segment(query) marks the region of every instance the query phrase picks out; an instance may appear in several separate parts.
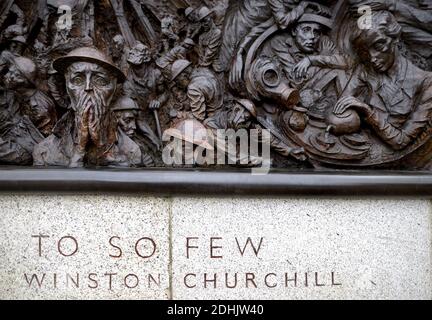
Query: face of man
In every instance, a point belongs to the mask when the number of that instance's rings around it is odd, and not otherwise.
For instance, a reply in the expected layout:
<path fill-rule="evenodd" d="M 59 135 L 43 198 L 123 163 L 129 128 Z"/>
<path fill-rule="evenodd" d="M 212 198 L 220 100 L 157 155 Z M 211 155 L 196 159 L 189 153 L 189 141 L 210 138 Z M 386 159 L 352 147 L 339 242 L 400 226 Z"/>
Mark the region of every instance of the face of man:
<path fill-rule="evenodd" d="M 303 23 L 299 24 L 293 33 L 295 41 L 298 47 L 302 52 L 310 54 L 315 52 L 318 48 L 319 43 L 322 33 L 322 28 L 320 24 L 316 23 L 311 23 Z"/>
<path fill-rule="evenodd" d="M 229 120 L 234 129 L 238 130 L 241 129 L 247 129 L 250 127 L 252 118 L 252 114 L 242 106 L 238 105 L 235 105 L 232 113 Z"/>
<path fill-rule="evenodd" d="M 197 23 L 199 19 L 198 14 L 197 12 L 193 12 L 191 13 L 187 16 L 187 20 L 192 23 Z"/>
<path fill-rule="evenodd" d="M 207 17 L 202 21 L 202 25 L 204 32 L 208 32 L 211 28 L 212 24 L 212 19 L 209 15 L 209 17 Z"/>
<path fill-rule="evenodd" d="M 25 77 L 19 70 L 16 66 L 12 65 L 9 69 L 8 73 L 6 74 L 4 78 L 5 87 L 11 90 L 28 86 L 28 81 Z"/>
<path fill-rule="evenodd" d="M 69 67 L 66 76 L 66 80 L 67 92 L 71 99 L 73 109 L 78 112 L 83 111 L 82 109 L 86 107 L 82 102 L 88 97 L 92 103 L 100 109 L 106 111 L 111 103 L 117 87 L 117 81 L 116 77 L 103 67 L 95 63 L 83 62 L 76 62 Z"/>
<path fill-rule="evenodd" d="M 141 65 L 150 61 L 151 59 L 150 52 L 148 48 L 144 46 L 138 45 L 130 50 L 128 58 L 128 62 L 134 65 Z"/>
<path fill-rule="evenodd" d="M 176 79 L 177 87 L 183 90 L 187 88 L 189 85 L 190 81 L 191 71 L 190 67 L 187 67 Z"/>
<path fill-rule="evenodd" d="M 118 120 L 119 125 L 123 132 L 129 137 L 133 137 L 135 133 L 137 128 L 136 123 L 136 117 L 135 113 L 131 110 L 128 110 L 124 111 L 118 111 L 116 112 Z"/>
<path fill-rule="evenodd" d="M 370 44 L 367 47 L 368 53 L 367 57 L 368 61 L 375 70 L 376 71 L 382 73 L 388 71 L 394 64 L 395 60 L 396 44 L 395 40 L 379 32 L 366 41 Z"/>

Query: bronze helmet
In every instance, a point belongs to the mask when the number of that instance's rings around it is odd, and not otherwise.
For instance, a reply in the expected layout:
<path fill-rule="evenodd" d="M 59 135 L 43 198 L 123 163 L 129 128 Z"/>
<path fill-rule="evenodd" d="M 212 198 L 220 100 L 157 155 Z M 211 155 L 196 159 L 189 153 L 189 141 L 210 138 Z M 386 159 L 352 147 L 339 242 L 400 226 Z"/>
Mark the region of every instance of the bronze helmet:
<path fill-rule="evenodd" d="M 122 96 L 124 97 L 121 97 L 115 102 L 113 107 L 112 110 L 115 111 L 127 111 L 134 110 L 138 111 L 139 109 L 139 107 L 137 103 L 132 99 L 126 96 Z"/>
<path fill-rule="evenodd" d="M 126 80 L 125 74 L 113 63 L 109 57 L 97 49 L 90 47 L 83 47 L 74 50 L 65 56 L 59 58 L 54 61 L 53 65 L 54 69 L 61 73 L 65 73 L 67 68 L 74 62 L 89 62 L 98 64 L 104 67 L 114 73 L 118 79 L 121 84 Z"/>

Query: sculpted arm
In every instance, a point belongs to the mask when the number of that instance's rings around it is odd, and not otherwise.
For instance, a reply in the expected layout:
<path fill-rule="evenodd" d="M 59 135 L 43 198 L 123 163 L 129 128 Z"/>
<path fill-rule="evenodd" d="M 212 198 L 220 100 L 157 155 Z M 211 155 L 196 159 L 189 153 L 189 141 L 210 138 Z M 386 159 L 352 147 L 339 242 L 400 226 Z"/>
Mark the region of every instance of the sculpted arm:
<path fill-rule="evenodd" d="M 431 120 L 432 102 L 432 87 L 429 87 L 421 98 L 418 104 L 407 121 L 402 128 L 397 128 L 388 122 L 388 114 L 377 109 L 373 109 L 372 111 L 366 119 L 366 122 L 373 127 L 378 135 L 395 150 L 401 150 L 405 148 L 417 138 L 418 138 L 422 131 L 427 127 Z"/>
<path fill-rule="evenodd" d="M 200 87 L 193 83 L 191 83 L 188 88 L 188 90 L 187 94 L 190 101 L 191 109 L 192 112 L 195 118 L 201 121 L 205 121 L 206 111 L 207 109 L 205 96 Z"/>
<path fill-rule="evenodd" d="M 432 110 L 432 92 L 431 81 L 426 80 L 422 87 L 421 93 L 419 98 L 415 100 L 413 110 L 408 119 L 401 127 L 397 127 L 390 123 L 389 118 L 391 114 L 373 107 L 363 102 L 352 96 L 347 96 L 339 100 L 335 108 L 335 114 L 340 115 L 351 108 L 363 115 L 364 119 L 374 130 L 378 136 L 395 150 L 403 150 L 417 138 L 431 122 Z"/>

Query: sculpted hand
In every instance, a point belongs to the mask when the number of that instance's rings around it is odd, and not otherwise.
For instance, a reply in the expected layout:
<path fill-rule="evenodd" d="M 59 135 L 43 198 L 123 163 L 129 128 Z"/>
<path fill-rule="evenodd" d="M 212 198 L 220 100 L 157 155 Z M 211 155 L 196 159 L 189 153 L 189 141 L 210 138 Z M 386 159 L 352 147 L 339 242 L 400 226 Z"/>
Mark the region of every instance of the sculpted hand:
<path fill-rule="evenodd" d="M 292 22 L 293 22 L 291 16 L 290 18 L 289 12 L 278 12 L 280 13 L 276 13 L 275 18 L 280 29 L 283 30 L 287 29 Z M 297 8 L 294 9 L 297 11 L 298 15 L 303 15 L 306 9 L 310 3 L 305 1 L 298 4 Z"/>
<path fill-rule="evenodd" d="M 342 98 L 338 101 L 333 111 L 335 115 L 341 115 L 349 109 L 353 109 L 367 116 L 372 112 L 372 110 L 370 106 L 362 102 L 356 98 L 351 96 L 350 96 Z"/>
<path fill-rule="evenodd" d="M 334 53 L 336 50 L 336 46 L 333 41 L 326 37 L 324 37 L 321 43 L 322 50 L 322 54 L 326 55 L 330 55 Z"/>
<path fill-rule="evenodd" d="M 152 100 L 149 105 L 149 109 L 152 110 L 159 110 L 161 106 L 161 105 L 160 101 L 156 100 Z"/>
<path fill-rule="evenodd" d="M 91 100 L 89 96 L 84 96 L 80 98 L 78 103 L 75 107 L 79 113 L 78 118 L 78 153 L 85 153 L 85 149 L 89 139 L 89 112 L 92 105 Z"/>
<path fill-rule="evenodd" d="M 101 123 L 103 123 L 101 105 L 96 103 L 92 103 L 92 105 L 89 111 L 89 133 L 94 143 L 99 146 L 102 145 L 101 141 Z"/>
<path fill-rule="evenodd" d="M 87 144 L 89 140 L 89 129 L 88 125 L 89 119 L 89 111 L 91 107 L 91 102 L 89 96 L 82 96 L 78 102 L 77 105 L 73 106 L 75 110 L 80 113 L 77 116 L 76 124 L 77 130 L 77 143 L 69 164 L 69 167 L 73 168 L 82 167 L 84 164 L 84 158 Z"/>
<path fill-rule="evenodd" d="M 239 89 L 239 86 L 241 82 L 243 69 L 243 58 L 241 54 L 242 53 L 238 53 L 236 58 L 234 62 L 233 63 L 232 68 L 229 75 L 229 83 L 231 87 L 235 89 Z"/>
<path fill-rule="evenodd" d="M 298 78 L 305 78 L 310 67 L 311 67 L 311 63 L 310 59 L 306 57 L 302 60 L 294 67 L 293 71 L 297 79 Z"/>
<path fill-rule="evenodd" d="M 332 12 L 327 8 L 317 3 L 307 1 L 305 2 L 304 2 L 307 7 L 316 11 L 316 13 L 320 14 L 321 15 L 326 15 L 329 17 L 333 16 L 332 15 Z"/>

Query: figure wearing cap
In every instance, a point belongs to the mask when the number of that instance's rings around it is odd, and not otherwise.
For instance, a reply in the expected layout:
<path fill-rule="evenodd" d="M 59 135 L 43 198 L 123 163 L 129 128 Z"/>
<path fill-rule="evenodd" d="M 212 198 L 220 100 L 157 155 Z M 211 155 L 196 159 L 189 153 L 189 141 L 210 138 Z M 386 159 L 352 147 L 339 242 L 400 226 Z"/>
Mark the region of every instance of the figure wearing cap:
<path fill-rule="evenodd" d="M 112 109 L 114 112 L 118 122 L 119 127 L 121 128 L 126 135 L 140 147 L 142 154 L 142 165 L 147 167 L 150 166 L 154 166 L 156 162 L 160 162 L 158 158 L 161 158 L 152 150 L 158 150 L 160 147 L 160 143 L 158 138 L 148 124 L 138 119 L 138 114 L 140 110 L 138 104 L 131 98 L 123 96 L 116 101 Z"/>
<path fill-rule="evenodd" d="M 160 57 L 156 60 L 156 64 L 160 69 L 165 78 L 169 80 L 171 79 L 171 67 L 173 63 L 177 60 L 186 59 L 188 53 L 193 49 L 196 44 L 192 39 L 186 38 L 184 41 L 177 45 L 166 53 Z"/>
<path fill-rule="evenodd" d="M 275 66 L 274 70 L 279 74 L 281 85 L 297 90 L 299 99 L 291 104 L 291 108 L 286 103 L 281 106 L 285 110 L 294 108 L 292 120 L 290 124 L 293 129 L 301 131 L 305 128 L 307 120 L 306 116 L 309 106 L 317 107 L 319 113 L 324 113 L 327 106 L 322 100 L 324 95 L 322 93 L 334 79 L 338 82 L 346 61 L 345 57 L 336 53 L 335 44 L 324 34 L 332 28 L 332 21 L 326 14 L 307 11 L 289 31 L 269 37 L 264 43 L 258 59 L 252 65 L 251 70 L 245 70 L 249 81 L 261 72 L 260 65 L 266 66 L 264 61 L 268 60 Z M 263 97 L 275 97 L 275 88 L 271 84 L 271 79 L 263 79 L 264 86 L 261 93 Z M 265 108 L 269 113 L 276 113 L 277 106 Z M 325 96 L 333 98 L 336 93 L 334 89 Z M 319 95 L 309 91 L 311 91 L 319 91 Z"/>
<path fill-rule="evenodd" d="M 168 96 L 165 87 L 165 81 L 160 70 L 153 65 L 153 61 L 149 47 L 138 41 L 136 44 L 129 52 L 127 61 L 129 65 L 129 68 L 127 76 L 127 81 L 124 86 L 123 90 L 125 95 L 129 96 L 138 102 L 143 111 L 148 108 L 158 110 L 166 103 Z"/>
<path fill-rule="evenodd" d="M 106 55 L 94 48 L 86 47 L 73 50 L 69 54 L 54 61 L 53 66 L 57 71 L 65 75 L 66 87 L 71 103 L 70 109 L 57 124 L 52 134 L 36 147 L 34 153 L 34 164 L 40 166 L 56 166 L 81 167 L 86 165 L 107 166 L 120 166 L 124 167 L 141 165 L 142 159 L 140 148 L 119 128 L 111 107 L 119 84 L 125 81 L 125 75 L 112 62 Z"/>
<path fill-rule="evenodd" d="M 273 33 L 280 30 L 291 30 L 296 29 L 296 26 L 300 19 L 303 19 L 307 17 L 306 13 L 311 11 L 320 12 L 324 15 L 330 16 L 330 10 L 319 4 L 312 2 L 306 1 L 298 3 L 298 0 L 288 1 L 291 4 L 283 3 L 276 4 L 277 1 L 273 0 L 272 8 L 275 9 L 277 5 L 280 7 L 278 11 L 273 13 L 279 18 L 271 19 L 266 19 L 261 23 L 256 25 L 240 40 L 235 52 L 233 59 L 230 60 L 229 79 L 229 85 L 234 89 L 241 93 L 244 85 L 244 63 L 249 50 L 253 48 L 254 42 L 260 39 L 261 36 L 269 32 L 269 30 L 273 30 Z M 216 64 L 216 71 L 219 67 L 218 64 L 220 64 L 222 55 L 221 56 Z M 331 25 L 330 19 L 326 19 L 326 23 Z M 221 54 L 226 51 L 223 45 L 222 47 Z M 324 16 L 319 16 L 320 20 L 324 20 Z M 289 13 L 285 12 L 289 9 Z"/>
<path fill-rule="evenodd" d="M 46 136 L 50 135 L 53 128 L 57 121 L 57 116 L 54 103 L 50 97 L 37 88 L 36 82 L 37 72 L 37 67 L 33 61 L 24 57 L 13 57 L 10 61 L 9 69 L 4 78 L 4 83 L 6 88 L 15 94 L 15 101 L 20 114 L 27 116 L 43 135 Z"/>
<path fill-rule="evenodd" d="M 208 118 L 204 121 L 204 125 L 209 128 L 214 130 L 221 129 L 232 129 L 236 130 L 243 129 L 251 129 L 254 122 L 257 116 L 256 108 L 252 101 L 245 99 L 236 99 L 232 102 L 232 106 L 226 110 L 221 111 L 217 113 L 212 117 Z"/>
<path fill-rule="evenodd" d="M 170 50 L 180 39 L 178 35 L 177 35 L 179 32 L 179 28 L 178 23 L 174 15 L 166 15 L 161 21 L 161 32 L 163 36 L 162 41 L 164 53 Z"/>
<path fill-rule="evenodd" d="M 208 117 L 212 117 L 217 112 L 221 110 L 223 105 L 224 90 L 220 81 L 210 69 L 206 68 L 201 68 L 193 69 L 192 62 L 185 60 L 176 60 L 172 66 L 172 76 L 171 80 L 176 82 L 178 87 L 183 90 L 187 90 L 187 95 L 190 101 L 191 111 L 194 117 L 199 121 L 203 121 Z"/>
<path fill-rule="evenodd" d="M 229 109 L 219 112 L 213 117 L 206 119 L 204 125 L 208 128 L 214 131 L 214 137 L 218 136 L 216 130 L 221 129 L 233 129 L 237 131 L 243 129 L 249 130 L 254 129 L 259 130 L 261 136 L 263 127 L 257 122 L 258 111 L 254 103 L 248 99 L 235 99 Z M 294 148 L 286 144 L 272 134 L 270 135 L 270 148 L 284 157 L 288 157 L 290 156 L 298 160 L 305 161 L 305 156 L 303 150 L 299 148 Z M 222 141 L 219 145 L 226 146 Z M 234 155 L 238 157 L 238 154 Z M 253 159 L 251 159 L 253 164 Z"/>
<path fill-rule="evenodd" d="M 222 46 L 215 66 L 217 72 L 229 71 L 233 60 L 239 52 L 239 47 L 241 50 L 247 50 L 249 44 L 267 30 L 274 22 L 280 30 L 285 30 L 291 26 L 305 11 L 309 7 L 313 7 L 320 11 L 327 11 L 320 4 L 309 1 L 291 0 L 243 0 L 241 1 L 230 1 L 230 7 L 228 8 L 224 23 Z M 253 34 L 252 40 L 244 36 L 249 34 Z"/>
<path fill-rule="evenodd" d="M 189 38 L 195 39 L 195 38 L 201 31 L 201 25 L 199 21 L 199 12 L 198 8 L 194 7 L 187 7 L 184 12 L 184 16 L 187 22 L 186 31 L 188 39 Z"/>
<path fill-rule="evenodd" d="M 311 13 L 304 13 L 298 20 L 291 30 L 279 35 L 273 36 L 265 45 L 260 56 L 274 57 L 281 65 L 287 79 L 293 79 L 295 83 L 307 81 L 313 74 L 312 71 L 308 78 L 306 74 L 302 77 L 298 77 L 298 74 L 293 74 L 293 70 L 298 63 L 304 59 L 308 60 L 313 56 L 324 54 L 329 56 L 335 53 L 335 46 L 328 37 L 324 36 L 325 32 L 331 29 L 332 25 L 332 20 L 322 15 Z"/>
<path fill-rule="evenodd" d="M 9 88 L 4 90 L 0 87 L 0 164 L 19 165 L 31 165 L 33 162 L 32 154 L 36 145 L 42 141 L 44 137 L 29 118 L 22 113 L 20 101 L 21 97 L 12 88 L 21 83 L 25 84 L 28 80 L 14 67 L 11 68 L 5 78 L 5 82 Z M 35 91 L 30 91 L 35 93 L 33 99 L 40 102 L 40 97 L 46 98 L 41 92 L 41 96 Z M 28 91 L 24 88 L 20 88 L 20 91 Z"/>
<path fill-rule="evenodd" d="M 220 29 L 215 25 L 213 18 L 213 12 L 204 6 L 199 11 L 199 20 L 202 26 L 203 33 L 199 36 L 198 46 L 199 64 L 200 67 L 206 67 L 210 68 L 214 62 L 217 57 L 221 43 L 222 37 L 222 33 Z"/>
<path fill-rule="evenodd" d="M 26 38 L 22 35 L 18 35 L 13 37 L 7 41 L 7 49 L 0 53 L 0 74 L 4 70 L 11 64 L 13 63 L 13 58 L 22 56 L 24 51 L 27 44 L 26 42 Z"/>

